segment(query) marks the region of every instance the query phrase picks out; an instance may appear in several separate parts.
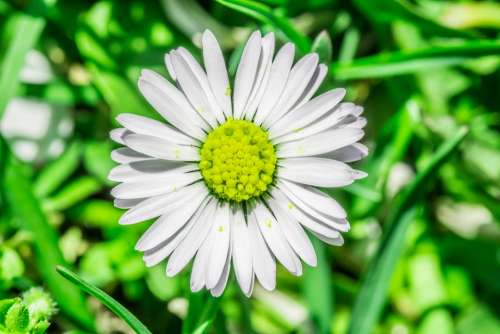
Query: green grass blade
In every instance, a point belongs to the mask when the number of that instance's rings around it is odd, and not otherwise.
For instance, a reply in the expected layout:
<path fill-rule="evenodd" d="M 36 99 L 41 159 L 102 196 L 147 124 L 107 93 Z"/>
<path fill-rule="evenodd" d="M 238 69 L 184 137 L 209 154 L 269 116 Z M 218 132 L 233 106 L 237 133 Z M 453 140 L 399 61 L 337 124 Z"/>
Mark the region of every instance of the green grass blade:
<path fill-rule="evenodd" d="M 185 334 L 192 333 L 196 331 L 203 330 L 202 333 L 208 330 L 216 317 L 219 307 L 220 298 L 214 298 L 207 292 L 196 293 L 190 292 L 189 299 L 188 313 L 184 322 L 183 323 L 182 333 Z"/>
<path fill-rule="evenodd" d="M 57 275 L 54 269 L 56 265 L 67 265 L 58 246 L 58 235 L 49 224 L 33 191 L 29 181 L 23 174 L 19 164 L 8 150 L 5 141 L 0 138 L 0 143 L 5 164 L 3 173 L 0 177 L 2 197 L 10 211 L 16 217 L 23 223 L 25 228 L 32 233 L 36 264 L 44 282 L 51 292 L 63 313 L 86 329 L 93 330 L 94 322 L 92 314 L 88 311 L 82 294 L 70 284 Z"/>
<path fill-rule="evenodd" d="M 372 333 L 384 306 L 388 287 L 403 244 L 407 228 L 415 214 L 414 210 L 407 210 L 416 199 L 424 185 L 435 173 L 439 167 L 457 148 L 469 131 L 465 128 L 461 128 L 454 136 L 442 144 L 429 162 L 404 189 L 396 198 L 386 222 L 387 230 L 382 240 L 381 245 L 369 267 L 354 305 L 349 333 L 364 334 Z"/>
<path fill-rule="evenodd" d="M 263 4 L 254 1 L 246 0 L 216 0 L 221 4 L 251 17 L 263 23 L 268 24 L 281 31 L 291 41 L 295 43 L 299 50 L 303 53 L 309 52 L 311 48 L 311 42 L 305 35 L 298 31 L 292 26 L 287 18 L 276 15 L 271 8 Z"/>
<path fill-rule="evenodd" d="M 81 143 L 77 141 L 71 144 L 65 151 L 62 156 L 45 167 L 39 174 L 34 183 L 34 192 L 38 197 L 43 198 L 49 195 L 59 187 L 78 167 L 82 151 Z"/>
<path fill-rule="evenodd" d="M 331 279 L 330 264 L 328 263 L 325 246 L 321 241 L 316 238 L 311 238 L 317 255 L 317 265 L 314 269 L 308 266 L 304 267 L 303 288 L 303 294 L 306 300 L 306 304 L 312 318 L 316 326 L 316 333 L 326 334 L 331 332 L 330 327 L 333 315 L 333 291 L 331 283 Z"/>
<path fill-rule="evenodd" d="M 100 289 L 82 279 L 77 275 L 65 267 L 57 266 L 56 270 L 60 275 L 80 289 L 99 300 L 116 315 L 126 322 L 137 334 L 149 334 L 151 333 L 147 327 L 142 323 L 129 311 L 122 305 L 113 298 Z"/>
<path fill-rule="evenodd" d="M 40 18 L 24 14 L 19 14 L 13 18 L 14 22 L 12 30 L 15 31 L 5 53 L 0 66 L 0 121 L 8 103 L 15 93 L 19 84 L 19 73 L 23 67 L 26 55 L 35 45 L 45 25 L 45 20 Z"/>
<path fill-rule="evenodd" d="M 98 192 L 102 189 L 102 183 L 96 178 L 92 176 L 84 175 L 73 180 L 53 196 L 44 200 L 43 205 L 43 209 L 50 211 L 59 211 L 64 210 L 78 203 L 92 195 Z"/>
<path fill-rule="evenodd" d="M 476 40 L 450 45 L 431 46 L 411 51 L 400 51 L 376 55 L 355 60 L 350 63 L 335 63 L 331 65 L 330 72 L 333 77 L 338 80 L 356 79 L 363 78 L 374 78 L 392 76 L 413 73 L 420 71 L 462 64 L 465 61 L 475 59 L 480 56 L 495 55 L 500 54 L 500 40 Z"/>

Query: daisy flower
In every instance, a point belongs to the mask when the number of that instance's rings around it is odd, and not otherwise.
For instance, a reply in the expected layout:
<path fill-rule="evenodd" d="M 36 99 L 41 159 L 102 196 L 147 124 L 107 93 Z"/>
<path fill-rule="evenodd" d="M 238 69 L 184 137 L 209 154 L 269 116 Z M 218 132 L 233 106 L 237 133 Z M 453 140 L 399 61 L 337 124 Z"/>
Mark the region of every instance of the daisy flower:
<path fill-rule="evenodd" d="M 255 278 L 266 290 L 274 290 L 276 283 L 276 262 L 280 263 L 294 275 L 302 275 L 302 261 L 311 266 L 316 266 L 316 256 L 306 230 L 312 235 L 331 245 L 343 245 L 342 233 L 349 230 L 346 211 L 333 199 L 315 187 L 333 188 L 345 186 L 367 175 L 345 164 L 366 157 L 367 147 L 357 142 L 363 137 L 366 120 L 360 116 L 363 109 L 351 103 L 341 103 L 345 89 L 334 89 L 313 97 L 327 73 L 327 66 L 320 64 L 317 53 L 307 54 L 294 64 L 295 46 L 288 42 L 274 54 L 275 39 L 272 33 L 263 36 L 257 31 L 251 35 L 244 48 L 234 81 L 231 86 L 222 52 L 213 34 L 205 30 L 202 39 L 204 69 L 183 47 L 170 51 L 165 57 L 165 65 L 174 84 L 153 71 L 143 70 L 137 85 L 145 98 L 167 122 L 162 122 L 131 114 L 121 114 L 116 119 L 123 127 L 111 131 L 111 139 L 125 146 L 112 152 L 112 158 L 120 164 L 110 172 L 109 179 L 121 183 L 112 189 L 116 207 L 127 209 L 119 223 L 126 225 L 156 218 L 134 247 L 145 254 L 143 258 L 147 266 L 153 266 L 167 258 L 166 275 L 171 277 L 183 270 L 192 259 L 191 290 L 196 291 L 206 288 L 215 296 L 221 295 L 227 283 L 231 266 L 244 295 L 252 295 Z"/>

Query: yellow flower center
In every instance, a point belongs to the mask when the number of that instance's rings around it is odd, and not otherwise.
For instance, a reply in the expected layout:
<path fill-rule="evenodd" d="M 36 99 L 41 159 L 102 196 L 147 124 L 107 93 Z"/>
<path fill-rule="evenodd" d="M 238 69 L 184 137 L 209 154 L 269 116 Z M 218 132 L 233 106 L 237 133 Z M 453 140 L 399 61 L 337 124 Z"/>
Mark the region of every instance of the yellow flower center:
<path fill-rule="evenodd" d="M 201 148 L 199 166 L 205 182 L 210 189 L 221 199 L 238 202 L 245 201 L 259 196 L 264 193 L 272 182 L 277 160 L 274 147 L 269 140 L 267 134 L 263 129 L 249 121 L 228 119 L 226 122 L 209 133 Z"/>

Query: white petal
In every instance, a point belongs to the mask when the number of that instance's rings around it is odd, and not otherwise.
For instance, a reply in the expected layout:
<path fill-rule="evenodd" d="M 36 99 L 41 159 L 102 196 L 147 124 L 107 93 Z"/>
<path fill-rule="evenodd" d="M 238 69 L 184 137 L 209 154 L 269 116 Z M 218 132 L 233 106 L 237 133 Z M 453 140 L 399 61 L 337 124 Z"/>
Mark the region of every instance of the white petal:
<path fill-rule="evenodd" d="M 347 164 L 337 161 L 329 159 L 310 157 L 304 158 L 285 159 L 280 162 L 281 168 L 278 169 L 278 176 L 285 179 L 296 182 L 321 187 L 342 187 L 350 184 L 355 180 L 367 176 L 364 172 L 358 171 L 353 169 Z"/>
<path fill-rule="evenodd" d="M 173 51 L 169 54 L 177 76 L 178 82 L 182 90 L 188 99 L 191 105 L 193 110 L 213 128 L 217 127 L 217 119 L 212 111 L 206 96 L 198 79 L 183 56 L 177 51 Z"/>
<path fill-rule="evenodd" d="M 262 43 L 261 60 L 258 67 L 256 79 L 247 103 L 244 110 L 243 115 L 247 120 L 252 120 L 256 110 L 265 91 L 270 72 L 274 50 L 274 42 L 275 44 L 274 34 L 271 32 L 262 38 Z"/>
<path fill-rule="evenodd" d="M 215 297 L 220 297 L 224 291 L 228 281 L 231 264 L 231 248 L 229 248 L 229 250 L 223 270 L 218 282 L 217 283 L 210 291 L 212 296 Z"/>
<path fill-rule="evenodd" d="M 162 215 L 155 223 L 151 225 L 141 237 L 136 244 L 135 249 L 141 251 L 145 251 L 156 247 L 169 238 L 185 225 L 200 207 L 203 201 L 208 196 L 208 192 L 207 190 L 201 191 L 194 195 L 177 202 L 176 209 Z"/>
<path fill-rule="evenodd" d="M 290 132 L 295 132 L 312 123 L 334 108 L 343 98 L 345 95 L 345 89 L 334 89 L 320 95 L 306 103 L 301 107 L 296 108 L 275 123 L 269 130 L 271 139 L 281 136 Z"/>
<path fill-rule="evenodd" d="M 166 53 L 164 57 L 164 59 L 165 65 L 170 76 L 172 80 L 177 80 L 177 77 L 171 61 L 170 54 Z"/>
<path fill-rule="evenodd" d="M 293 62 L 295 47 L 293 43 L 287 43 L 279 50 L 271 66 L 269 77 L 265 90 L 254 119 L 255 123 L 260 125 L 265 118 L 266 118 L 278 101 L 286 84 Z"/>
<path fill-rule="evenodd" d="M 284 187 L 280 187 L 280 190 L 285 194 L 292 204 L 288 209 L 292 210 L 296 207 L 303 211 L 306 214 L 318 221 L 332 228 L 343 232 L 348 231 L 350 227 L 348 221 L 344 218 L 337 218 L 328 213 L 323 213 L 316 209 L 318 205 L 311 206 L 306 203 L 300 198 L 293 193 L 289 191 Z M 321 211 L 325 211 L 322 207 Z"/>
<path fill-rule="evenodd" d="M 258 225 L 262 235 L 264 236 L 266 243 L 278 260 L 282 263 L 284 267 L 292 273 L 297 274 L 298 272 L 294 259 L 295 254 L 286 240 L 279 224 L 269 210 L 261 203 L 257 203 L 253 211 Z"/>
<path fill-rule="evenodd" d="M 251 288 L 253 275 L 252 262 L 252 256 L 250 240 L 248 236 L 248 229 L 242 209 L 237 209 L 232 213 L 231 226 L 231 234 L 232 256 L 234 269 L 236 278 L 242 290 L 245 294 L 249 293 Z"/>
<path fill-rule="evenodd" d="M 292 216 L 296 220 L 302 225 L 308 229 L 319 234 L 329 237 L 334 238 L 339 236 L 340 232 L 324 224 L 315 218 L 310 216 L 303 211 L 298 207 L 293 204 L 281 191 L 275 188 L 272 193 L 273 198 L 269 200 L 273 207 L 278 206 L 282 208 L 282 212 Z"/>
<path fill-rule="evenodd" d="M 198 141 L 181 133 L 175 129 L 161 122 L 138 115 L 127 113 L 123 113 L 116 117 L 117 121 L 126 128 L 138 134 L 148 135 L 158 137 L 177 144 L 192 145 L 199 145 Z"/>
<path fill-rule="evenodd" d="M 170 175 L 176 175 L 198 170 L 198 166 L 193 163 L 188 163 L 156 159 L 148 159 L 150 160 L 136 161 L 114 167 L 109 173 L 108 177 L 111 181 L 122 182 L 132 182 L 153 180 L 159 177 L 166 177 Z"/>
<path fill-rule="evenodd" d="M 123 183 L 114 187 L 111 192 L 111 195 L 116 198 L 123 199 L 143 198 L 155 196 L 172 192 L 182 188 L 201 179 L 202 177 L 200 173 L 196 171 L 197 172 L 185 173 L 173 173 L 165 177 L 152 179 L 145 181 L 141 181 L 128 183 Z"/>
<path fill-rule="evenodd" d="M 211 249 L 213 246 L 214 230 L 212 229 L 207 236 L 199 249 L 196 254 L 191 273 L 190 287 L 192 292 L 196 292 L 201 290 L 205 286 L 206 282 L 206 270 L 208 267 L 208 263 Z"/>
<path fill-rule="evenodd" d="M 169 259 L 166 270 L 166 274 L 170 277 L 174 276 L 182 270 L 194 256 L 206 238 L 210 230 L 214 220 L 214 216 L 217 204 L 216 200 L 211 199 L 207 205 L 191 230 L 186 236 L 185 238 L 174 251 Z"/>
<path fill-rule="evenodd" d="M 278 146 L 277 153 L 277 157 L 282 158 L 303 157 L 324 154 L 352 144 L 361 139 L 364 135 L 364 131 L 360 129 L 350 128 L 342 128 L 340 129 L 335 129 L 322 132 L 300 140 L 284 143 Z"/>
<path fill-rule="evenodd" d="M 213 241 L 213 245 L 210 252 L 209 263 L 206 274 L 206 285 L 208 289 L 214 288 L 221 276 L 228 256 L 230 245 L 230 226 L 229 222 L 230 216 L 230 209 L 228 204 L 224 203 L 217 208 L 214 219 L 214 224 L 211 226 L 214 234 Z"/>
<path fill-rule="evenodd" d="M 325 77 L 328 71 L 328 67 L 324 64 L 319 64 L 315 72 L 308 85 L 305 89 L 302 95 L 293 107 L 293 109 L 299 108 L 303 105 L 309 101 L 319 88 Z"/>
<path fill-rule="evenodd" d="M 128 134 L 124 139 L 127 146 L 138 152 L 157 158 L 176 161 L 199 161 L 199 152 L 198 148 L 193 146 L 179 145 L 160 138 L 147 135 L 135 134 Z"/>
<path fill-rule="evenodd" d="M 153 71 L 143 70 L 139 79 L 138 86 L 141 92 L 148 101 L 155 109 L 159 113 L 170 123 L 183 132 L 199 140 L 203 140 L 206 135 L 202 129 L 208 129 L 208 126 L 192 108 L 182 93 L 168 81 Z"/>
<path fill-rule="evenodd" d="M 119 144 L 124 145 L 125 145 L 123 138 L 125 134 L 129 134 L 132 133 L 128 130 L 124 128 L 114 128 L 116 129 L 112 129 L 109 134 L 111 139 L 112 140 Z"/>
<path fill-rule="evenodd" d="M 118 163 L 125 164 L 132 162 L 147 160 L 149 160 L 154 159 L 148 156 L 135 151 L 127 147 L 121 147 L 117 149 L 116 149 L 111 152 L 111 159 L 114 161 Z"/>
<path fill-rule="evenodd" d="M 249 97 L 257 75 L 257 71 L 261 50 L 261 37 L 260 32 L 255 31 L 250 37 L 243 51 L 235 77 L 233 99 L 234 107 L 233 111 L 235 119 L 239 119 L 243 114 L 244 109 Z"/>
<path fill-rule="evenodd" d="M 203 55 L 205 68 L 210 86 L 215 97 L 223 111 L 226 117 L 232 116 L 231 95 L 231 90 L 226 67 L 223 55 L 219 45 L 215 37 L 209 30 L 205 30 L 202 37 Z"/>
<path fill-rule="evenodd" d="M 114 205 L 116 208 L 123 209 L 128 209 L 133 207 L 137 205 L 145 199 L 114 199 Z"/>
<path fill-rule="evenodd" d="M 281 226 L 284 234 L 287 240 L 297 255 L 299 255 L 302 260 L 311 266 L 316 266 L 317 262 L 317 258 L 312 244 L 304 230 L 294 217 L 284 212 L 280 206 L 276 205 L 271 207 L 271 209 L 277 218 L 278 222 Z"/>
<path fill-rule="evenodd" d="M 207 105 L 207 111 L 211 112 L 215 117 L 219 123 L 223 123 L 225 121 L 225 117 L 223 112 L 217 101 L 211 88 L 208 80 L 207 75 L 201 66 L 191 54 L 184 48 L 181 47 L 177 49 L 177 53 L 181 55 L 187 63 L 190 69 L 196 78 L 201 88 L 201 89 L 198 93 L 204 100 Z"/>
<path fill-rule="evenodd" d="M 253 266 L 256 276 L 263 288 L 270 291 L 275 289 L 276 285 L 276 262 L 262 236 L 253 213 L 248 216 L 248 227 L 249 237 L 253 251 Z"/>
<path fill-rule="evenodd" d="M 329 196 L 311 186 L 301 185 L 281 179 L 278 184 L 279 187 L 289 198 L 291 193 L 296 198 L 298 198 L 309 206 L 324 214 L 339 218 L 346 218 L 346 212 L 339 203 Z"/>
<path fill-rule="evenodd" d="M 269 115 L 263 123 L 264 127 L 268 128 L 278 120 L 290 110 L 301 96 L 315 72 L 318 62 L 318 55 L 314 53 L 315 54 L 309 54 L 305 56 L 300 60 L 297 63 L 291 70 L 287 83 L 278 103 L 275 106 Z"/>
<path fill-rule="evenodd" d="M 303 128 L 292 128 L 292 132 L 282 136 L 274 139 L 272 143 L 277 144 L 295 140 L 312 136 L 321 132 L 328 129 L 332 129 L 334 127 L 338 124 L 356 108 L 352 103 L 342 103 L 333 109 L 333 110 L 317 120 L 312 124 Z"/>
<path fill-rule="evenodd" d="M 164 195 L 157 196 L 149 198 L 141 202 L 125 213 L 120 219 L 119 223 L 123 225 L 132 224 L 136 223 L 157 217 L 176 208 L 180 205 L 185 204 L 186 200 L 200 193 L 207 192 L 206 187 L 203 183 L 199 182 L 181 189 L 175 192 Z"/>
<path fill-rule="evenodd" d="M 324 242 L 330 245 L 337 246 L 341 246 L 344 244 L 344 240 L 341 234 L 337 237 L 333 238 L 329 238 L 319 234 L 313 233 L 319 239 Z"/>
<path fill-rule="evenodd" d="M 344 162 L 352 162 L 357 161 L 362 159 L 368 155 L 368 148 L 364 145 L 360 143 L 355 143 L 353 144 L 328 153 L 320 156 L 322 157 L 332 159 Z"/>

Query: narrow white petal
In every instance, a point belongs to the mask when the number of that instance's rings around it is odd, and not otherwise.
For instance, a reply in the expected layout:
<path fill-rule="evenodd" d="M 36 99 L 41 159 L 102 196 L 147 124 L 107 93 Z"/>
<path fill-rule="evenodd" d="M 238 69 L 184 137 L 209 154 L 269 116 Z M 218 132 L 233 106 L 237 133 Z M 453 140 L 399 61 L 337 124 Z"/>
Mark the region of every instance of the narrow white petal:
<path fill-rule="evenodd" d="M 242 116 L 244 109 L 249 97 L 257 75 L 257 70 L 261 52 L 261 36 L 260 32 L 256 31 L 250 37 L 243 51 L 239 65 L 235 76 L 233 98 L 234 108 L 233 110 L 234 118 L 238 119 Z"/>
<path fill-rule="evenodd" d="M 324 64 L 319 64 L 315 72 L 308 85 L 305 89 L 302 95 L 293 107 L 293 109 L 299 108 L 303 105 L 309 101 L 319 88 L 325 77 L 328 71 L 328 67 Z"/>
<path fill-rule="evenodd" d="M 190 220 L 208 195 L 208 191 L 204 190 L 197 193 L 189 198 L 185 198 L 177 203 L 176 210 L 172 210 L 162 215 L 155 223 L 151 225 L 141 237 L 136 244 L 135 249 L 141 251 L 145 251 L 156 247 L 176 233 L 180 229 Z"/>
<path fill-rule="evenodd" d="M 330 112 L 316 120 L 314 123 L 303 128 L 292 127 L 291 132 L 288 133 L 280 137 L 274 139 L 272 143 L 277 144 L 287 142 L 312 136 L 321 132 L 328 129 L 332 129 L 336 126 L 356 108 L 352 103 L 341 103 Z"/>
<path fill-rule="evenodd" d="M 166 177 L 152 179 L 145 181 L 141 181 L 128 183 L 123 183 L 116 186 L 112 189 L 111 194 L 113 197 L 121 199 L 129 199 L 151 197 L 172 192 L 182 188 L 203 178 L 197 170 L 196 172 L 171 174 Z"/>
<path fill-rule="evenodd" d="M 290 74 L 284 90 L 278 102 L 263 123 L 264 127 L 268 128 L 278 120 L 290 110 L 301 96 L 315 72 L 318 62 L 318 55 L 314 53 L 315 54 L 309 54 L 305 56 L 297 62 L 290 72 Z"/>
<path fill-rule="evenodd" d="M 201 290 L 206 284 L 206 271 L 210 257 L 210 251 L 213 246 L 214 230 L 212 229 L 207 236 L 198 250 L 194 261 L 191 273 L 190 287 L 192 292 L 196 292 Z"/>
<path fill-rule="evenodd" d="M 265 91 L 270 72 L 274 50 L 274 42 L 275 44 L 274 34 L 271 32 L 262 38 L 262 43 L 261 60 L 258 67 L 257 74 L 252 90 L 242 116 L 243 116 L 248 120 L 252 120 L 254 116 L 256 110 Z"/>
<path fill-rule="evenodd" d="M 123 209 L 129 209 L 137 205 L 146 199 L 114 199 L 114 203 L 113 203 L 116 208 Z"/>
<path fill-rule="evenodd" d="M 320 156 L 322 157 L 332 159 L 344 162 L 353 162 L 358 161 L 362 159 L 368 155 L 368 148 L 364 145 L 360 143 L 355 143 L 353 144 L 328 153 Z"/>
<path fill-rule="evenodd" d="M 172 51 L 170 55 L 177 77 L 178 83 L 192 106 L 191 110 L 196 113 L 203 119 L 214 129 L 217 125 L 217 119 L 212 111 L 206 96 L 198 79 L 193 72 L 185 58 L 177 51 Z"/>
<path fill-rule="evenodd" d="M 174 276 L 182 270 L 194 256 L 208 235 L 214 220 L 214 216 L 217 204 L 216 200 L 211 199 L 207 205 L 191 230 L 184 239 L 174 251 L 169 259 L 166 270 L 166 274 L 170 277 Z"/>
<path fill-rule="evenodd" d="M 117 149 L 116 149 L 111 152 L 111 159 L 116 162 L 122 164 L 126 164 L 132 162 L 147 160 L 149 160 L 154 159 L 148 156 L 135 151 L 127 147 L 121 147 Z"/>
<path fill-rule="evenodd" d="M 229 248 L 229 250 L 223 270 L 218 282 L 217 283 L 210 291 L 211 295 L 214 297 L 220 297 L 224 291 L 228 281 L 231 264 L 231 248 Z"/>
<path fill-rule="evenodd" d="M 221 49 L 214 35 L 209 30 L 205 30 L 202 37 L 203 55 L 205 68 L 207 73 L 208 80 L 213 93 L 223 111 L 225 116 L 228 117 L 232 115 L 231 96 L 231 89 L 225 62 Z"/>
<path fill-rule="evenodd" d="M 341 234 L 337 237 L 333 238 L 329 238 L 324 236 L 320 234 L 312 233 L 319 239 L 324 242 L 330 245 L 337 246 L 341 246 L 344 244 L 344 240 Z"/>
<path fill-rule="evenodd" d="M 367 122 L 366 118 L 362 117 L 359 117 L 354 121 L 350 123 L 345 125 L 345 127 L 352 128 L 362 129 L 363 128 L 366 126 Z"/>
<path fill-rule="evenodd" d="M 114 167 L 109 173 L 108 177 L 111 181 L 122 182 L 132 182 L 153 180 L 159 177 L 166 177 L 170 175 L 176 175 L 198 170 L 198 166 L 193 163 L 188 163 L 156 159 L 150 159 L 148 160 L 136 161 Z"/>
<path fill-rule="evenodd" d="M 292 216 L 302 225 L 308 229 L 319 234 L 329 237 L 333 238 L 337 237 L 340 233 L 339 231 L 324 224 L 320 221 L 310 216 L 303 211 L 298 207 L 294 205 L 292 201 L 288 198 L 279 190 L 275 188 L 272 193 L 273 198 L 268 201 L 274 206 L 279 206 L 283 211 Z"/>
<path fill-rule="evenodd" d="M 215 287 L 219 280 L 223 271 L 229 251 L 230 245 L 230 225 L 229 221 L 230 217 L 230 209 L 228 204 L 224 203 L 217 208 L 214 219 L 214 224 L 211 226 L 214 234 L 213 241 L 213 245 L 210 252 L 209 263 L 206 274 L 206 285 L 209 290 Z"/>
<path fill-rule="evenodd" d="M 248 226 L 249 238 L 252 245 L 253 255 L 253 266 L 256 276 L 263 288 L 270 291 L 275 289 L 276 285 L 276 262 L 262 236 L 253 213 L 248 216 Z"/>
<path fill-rule="evenodd" d="M 312 244 L 307 235 L 301 226 L 293 216 L 287 213 L 278 205 L 273 205 L 271 209 L 275 215 L 279 223 L 288 242 L 298 256 L 305 262 L 311 266 L 316 266 L 317 262 L 317 258 Z"/>
<path fill-rule="evenodd" d="M 201 66 L 191 54 L 184 48 L 181 47 L 177 49 L 177 53 L 181 55 L 187 63 L 190 69 L 196 78 L 201 88 L 198 95 L 202 95 L 201 96 L 205 104 L 207 104 L 207 111 L 212 113 L 220 124 L 225 120 L 224 114 L 215 97 L 210 86 L 207 75 Z"/>
<path fill-rule="evenodd" d="M 252 284 L 253 271 L 252 264 L 252 259 L 251 244 L 248 235 L 249 234 L 248 229 L 242 209 L 237 209 L 232 213 L 231 222 L 231 243 L 233 264 L 236 278 L 242 290 L 245 294 L 249 294 Z"/>
<path fill-rule="evenodd" d="M 173 128 L 161 122 L 138 115 L 127 113 L 121 113 L 116 118 L 119 123 L 126 128 L 138 134 L 148 135 L 158 137 L 177 144 L 192 145 L 199 145 L 199 141 L 185 135 Z"/>
<path fill-rule="evenodd" d="M 136 151 L 152 157 L 169 160 L 178 161 L 199 161 L 199 152 L 198 148 L 193 146 L 179 145 L 160 138 L 147 135 L 135 134 L 128 134 L 124 139 L 127 146 Z"/>
<path fill-rule="evenodd" d="M 192 108 L 182 93 L 168 81 L 153 71 L 143 70 L 140 78 L 138 84 L 139 89 L 144 96 L 157 112 L 161 114 L 166 120 L 184 133 L 194 137 L 199 140 L 203 140 L 206 135 L 203 129 L 208 129 L 208 125 L 200 118 Z"/>
<path fill-rule="evenodd" d="M 136 223 L 157 217 L 176 208 L 180 205 L 185 204 L 185 202 L 194 196 L 202 192 L 207 192 L 206 187 L 203 183 L 199 182 L 181 189 L 175 192 L 164 195 L 157 196 L 146 199 L 138 204 L 121 216 L 119 223 L 123 225 L 132 224 Z"/>
<path fill-rule="evenodd" d="M 270 71 L 269 78 L 259 105 L 254 119 L 255 123 L 260 125 L 262 122 L 269 114 L 278 101 L 285 87 L 293 62 L 295 47 L 293 43 L 287 43 L 279 50 L 271 66 Z"/>
<path fill-rule="evenodd" d="M 281 184 L 280 189 L 286 196 L 290 201 L 293 205 L 288 209 L 292 210 L 296 207 L 304 212 L 304 213 L 318 221 L 336 230 L 344 232 L 349 230 L 350 227 L 348 221 L 344 218 L 337 218 L 328 213 L 323 213 L 316 209 L 318 205 L 311 206 L 302 200 L 302 198 L 297 197 L 294 193 L 289 191 Z M 321 211 L 325 211 L 322 207 Z"/>
<path fill-rule="evenodd" d="M 129 134 L 132 133 L 128 130 L 124 128 L 114 128 L 116 129 L 112 129 L 109 134 L 111 139 L 112 140 L 117 143 L 123 145 L 125 145 L 123 138 L 125 134 Z"/>
<path fill-rule="evenodd" d="M 164 59 L 165 65 L 170 76 L 172 80 L 177 80 L 177 77 L 171 61 L 170 54 L 166 53 L 164 57 Z"/>
<path fill-rule="evenodd" d="M 343 98 L 345 95 L 346 90 L 341 88 L 328 91 L 318 96 L 301 106 L 293 110 L 275 123 L 269 130 L 271 139 L 281 136 L 290 132 L 295 132 L 314 122 L 336 106 Z"/>
<path fill-rule="evenodd" d="M 285 238 L 280 226 L 270 211 L 262 203 L 257 203 L 253 211 L 254 214 L 261 233 L 264 237 L 266 243 L 273 253 L 276 258 L 282 263 L 284 267 L 292 273 L 296 274 L 298 273 L 298 269 L 295 264 L 294 257 L 295 255 L 293 251 Z"/>
<path fill-rule="evenodd" d="M 338 202 L 329 196 L 311 186 L 301 185 L 281 179 L 278 184 L 279 188 L 288 196 L 291 194 L 296 198 L 298 198 L 309 206 L 316 209 L 318 211 L 337 218 L 346 218 L 346 212 Z"/>
<path fill-rule="evenodd" d="M 365 172 L 358 171 L 353 169 L 348 165 L 339 161 L 328 159 L 312 157 L 303 158 L 285 159 L 279 162 L 281 166 L 278 170 L 278 176 L 285 179 L 296 182 L 321 187 L 342 187 L 350 184 L 355 180 L 366 176 Z"/>
<path fill-rule="evenodd" d="M 284 143 L 278 146 L 277 153 L 277 157 L 282 158 L 303 157 L 324 154 L 352 144 L 360 140 L 364 135 L 364 130 L 353 128 L 342 128 L 338 129 L 328 130 L 311 136 L 306 138 L 291 142 Z"/>

